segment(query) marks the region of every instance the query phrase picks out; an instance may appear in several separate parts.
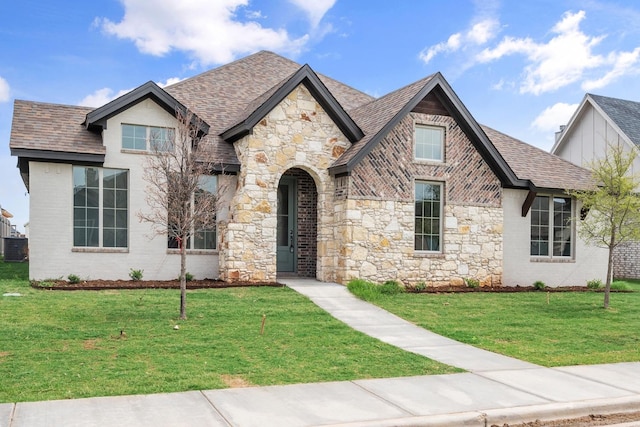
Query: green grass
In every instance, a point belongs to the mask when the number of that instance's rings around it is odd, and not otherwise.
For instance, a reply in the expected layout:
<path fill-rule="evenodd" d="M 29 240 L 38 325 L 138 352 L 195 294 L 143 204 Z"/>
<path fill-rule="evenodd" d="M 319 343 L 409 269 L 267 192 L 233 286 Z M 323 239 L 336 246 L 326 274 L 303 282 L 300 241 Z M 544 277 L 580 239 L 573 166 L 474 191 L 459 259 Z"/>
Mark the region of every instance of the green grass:
<path fill-rule="evenodd" d="M 405 352 L 355 331 L 334 319 L 305 298 L 287 288 L 236 288 L 189 291 L 187 299 L 188 320 L 179 322 L 179 290 L 89 291 L 47 291 L 32 289 L 27 283 L 27 264 L 8 264 L 0 260 L 0 402 L 11 402 L 223 388 L 234 382 L 250 385 L 265 385 L 448 373 L 457 370 L 411 353 Z M 263 313 L 266 317 L 264 335 L 259 335 Z M 22 297 L 1 295 L 18 292 Z"/>
<path fill-rule="evenodd" d="M 404 293 L 391 296 L 378 293 L 368 300 L 399 316 L 434 332 L 468 344 L 545 366 L 557 366 L 640 361 L 640 281 L 619 282 L 616 286 L 626 286 L 636 292 L 630 293 L 611 293 L 611 309 L 603 310 L 603 292 L 550 293 L 547 305 L 547 292 L 496 294 L 487 293 L 443 294 L 416 294 Z M 357 287 L 349 286 L 357 294 Z"/>

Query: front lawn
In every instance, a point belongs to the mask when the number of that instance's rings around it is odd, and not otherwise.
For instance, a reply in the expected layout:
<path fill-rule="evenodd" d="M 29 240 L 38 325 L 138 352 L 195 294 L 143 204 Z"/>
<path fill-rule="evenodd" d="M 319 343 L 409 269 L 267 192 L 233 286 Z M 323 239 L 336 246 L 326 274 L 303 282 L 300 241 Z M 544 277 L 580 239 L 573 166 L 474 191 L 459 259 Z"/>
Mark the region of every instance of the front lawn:
<path fill-rule="evenodd" d="M 32 289 L 27 282 L 27 264 L 0 263 L 0 402 L 9 402 L 181 391 L 251 385 L 265 385 L 448 373 L 458 370 L 398 349 L 357 332 L 336 320 L 302 296 L 287 288 L 236 288 L 189 291 L 187 299 L 188 320 L 179 322 L 179 290 L 47 291 Z M 263 313 L 266 317 L 264 334 L 260 335 Z M 16 292 L 23 296 L 2 296 Z"/>
<path fill-rule="evenodd" d="M 502 293 L 416 294 L 404 293 L 393 295 L 378 293 L 367 295 L 366 288 L 360 288 L 360 294 L 385 309 L 428 330 L 465 343 L 548 367 L 582 364 L 591 364 L 640 361 L 640 281 L 627 281 L 628 286 L 636 292 L 630 293 L 611 293 L 611 309 L 603 310 L 603 294 L 599 292 L 581 292 L 549 293 L 542 291 L 523 293 Z"/>

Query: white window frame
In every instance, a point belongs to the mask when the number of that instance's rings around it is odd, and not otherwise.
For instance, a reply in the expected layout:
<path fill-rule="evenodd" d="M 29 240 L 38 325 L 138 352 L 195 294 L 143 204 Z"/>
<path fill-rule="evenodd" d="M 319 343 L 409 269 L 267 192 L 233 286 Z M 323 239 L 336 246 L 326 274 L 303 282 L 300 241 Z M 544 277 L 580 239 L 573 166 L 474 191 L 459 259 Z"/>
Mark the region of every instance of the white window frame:
<path fill-rule="evenodd" d="M 539 259 L 560 259 L 569 260 L 574 258 L 576 241 L 576 233 L 573 218 L 575 218 L 575 199 L 567 195 L 555 194 L 538 194 L 534 200 L 530 209 L 529 232 L 529 253 L 532 258 Z M 540 198 L 547 198 L 549 202 L 546 211 L 541 211 L 547 213 L 548 220 L 546 225 L 542 224 L 538 220 L 538 227 L 542 226 L 546 226 L 547 230 L 547 241 L 546 239 L 547 250 L 547 254 L 534 254 L 533 249 L 534 237 L 533 232 L 534 222 L 537 216 L 536 212 L 541 210 L 535 208 L 536 200 Z M 554 254 L 556 243 L 560 244 L 564 241 L 555 239 L 556 221 L 565 219 L 566 223 L 560 228 L 558 232 L 568 229 L 570 233 L 569 238 L 569 255 L 563 255 L 562 250 L 558 256 Z M 570 206 L 569 218 L 556 218 L 560 213 L 555 213 L 555 199 L 562 199 L 569 200 Z M 536 240 L 539 242 L 545 242 L 542 240 Z"/>
<path fill-rule="evenodd" d="M 72 189 L 73 193 L 72 210 L 73 219 L 72 234 L 72 243 L 74 248 L 93 248 L 116 249 L 128 249 L 130 242 L 130 175 L 129 170 L 125 169 L 111 168 L 103 168 L 99 167 L 74 165 L 72 168 Z M 97 229 L 98 241 L 98 245 L 76 245 L 75 235 L 76 228 L 80 229 L 84 227 L 76 227 L 76 209 L 82 209 L 82 205 L 76 205 L 75 192 L 76 183 L 75 180 L 75 170 L 97 169 L 98 174 L 98 187 L 91 187 L 98 189 L 98 223 L 97 227 L 90 227 Z M 126 232 L 126 246 L 104 246 L 105 221 L 104 220 L 106 208 L 115 212 L 125 210 L 120 206 L 116 206 L 105 208 L 104 199 L 105 195 L 104 178 L 104 170 L 126 172 Z M 122 191 L 122 188 L 110 188 L 106 190 Z M 122 229 L 122 227 L 108 227 L 109 230 Z"/>
<path fill-rule="evenodd" d="M 121 148 L 126 151 L 147 152 L 154 150 L 152 146 L 154 143 L 153 132 L 159 131 L 164 132 L 166 136 L 164 149 L 160 149 L 157 151 L 168 151 L 172 150 L 174 145 L 171 140 L 175 137 L 175 129 L 170 127 L 154 126 L 143 125 L 128 123 L 121 123 Z M 145 128 L 145 148 L 125 147 L 124 145 L 125 137 L 124 135 L 125 127 L 141 128 Z"/>
<path fill-rule="evenodd" d="M 414 159 L 418 161 L 423 161 L 444 163 L 445 159 L 446 128 L 442 126 L 430 125 L 428 124 L 414 123 L 414 145 L 413 143 L 414 150 Z M 432 157 L 425 155 L 420 155 L 420 153 L 426 153 L 428 147 L 432 147 L 433 144 L 423 147 L 424 143 L 419 136 L 419 130 L 432 131 L 438 131 L 441 137 L 439 143 L 439 157 Z"/>
<path fill-rule="evenodd" d="M 444 183 L 442 182 L 422 180 L 416 180 L 414 184 L 414 250 L 421 253 L 433 253 L 438 254 L 443 253 L 444 208 Z M 435 234 L 418 233 L 418 224 L 422 224 L 422 229 L 424 232 L 424 221 L 427 220 L 432 221 L 434 217 L 432 216 L 425 216 L 424 205 L 422 206 L 423 210 L 419 217 L 416 206 L 419 201 L 429 201 L 429 199 L 418 199 L 417 194 L 419 185 L 429 185 L 439 187 L 438 214 L 438 246 L 437 250 L 428 249 L 424 249 L 424 244 L 418 245 L 418 236 L 435 236 Z"/>

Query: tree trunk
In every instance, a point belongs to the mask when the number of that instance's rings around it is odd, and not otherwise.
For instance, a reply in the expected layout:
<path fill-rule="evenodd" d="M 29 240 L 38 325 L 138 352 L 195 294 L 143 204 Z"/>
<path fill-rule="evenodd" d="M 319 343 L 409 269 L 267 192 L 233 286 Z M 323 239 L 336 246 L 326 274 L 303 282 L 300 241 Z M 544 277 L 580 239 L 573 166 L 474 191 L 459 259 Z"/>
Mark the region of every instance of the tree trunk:
<path fill-rule="evenodd" d="M 180 319 L 184 321 L 187 317 L 186 312 L 186 252 L 187 238 L 183 235 L 180 242 L 180 255 L 181 259 L 180 270 Z"/>
<path fill-rule="evenodd" d="M 604 293 L 604 302 L 603 307 L 608 310 L 609 307 L 610 295 L 611 283 L 612 279 L 613 259 L 613 253 L 616 235 L 615 234 L 615 228 L 612 228 L 611 233 L 610 240 L 608 248 L 608 264 L 606 281 Z"/>

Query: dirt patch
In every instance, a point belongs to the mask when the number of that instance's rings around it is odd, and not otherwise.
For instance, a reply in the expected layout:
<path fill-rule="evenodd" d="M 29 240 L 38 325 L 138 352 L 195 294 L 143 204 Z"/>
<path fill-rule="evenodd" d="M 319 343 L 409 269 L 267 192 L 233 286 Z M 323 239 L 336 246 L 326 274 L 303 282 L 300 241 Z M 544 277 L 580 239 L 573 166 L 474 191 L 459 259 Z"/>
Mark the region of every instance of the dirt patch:
<path fill-rule="evenodd" d="M 131 280 L 93 280 L 83 281 L 74 284 L 64 280 L 31 282 L 31 286 L 37 289 L 56 290 L 98 290 L 121 289 L 180 289 L 180 282 L 177 280 L 162 281 L 144 280 L 135 281 Z M 225 288 L 234 287 L 263 286 L 282 287 L 283 285 L 274 282 L 256 283 L 233 282 L 231 283 L 218 280 L 206 279 L 202 280 L 194 280 L 187 282 L 187 289 Z"/>
<path fill-rule="evenodd" d="M 83 341 L 83 349 L 88 350 L 94 350 L 97 348 L 97 344 L 101 341 L 98 339 L 88 339 Z"/>
<path fill-rule="evenodd" d="M 542 421 L 538 420 L 531 422 L 515 424 L 492 424 L 491 427 L 583 427 L 602 426 L 640 421 L 640 412 L 631 412 L 629 413 L 622 413 L 603 415 L 596 414 L 572 419 L 564 419 L 549 421 Z"/>
<path fill-rule="evenodd" d="M 248 381 L 240 376 L 228 375 L 226 374 L 221 376 L 222 381 L 230 388 L 244 388 L 253 386 L 253 384 Z"/>
<path fill-rule="evenodd" d="M 10 352 L 2 351 L 0 351 L 0 359 L 10 356 L 11 354 Z"/>

